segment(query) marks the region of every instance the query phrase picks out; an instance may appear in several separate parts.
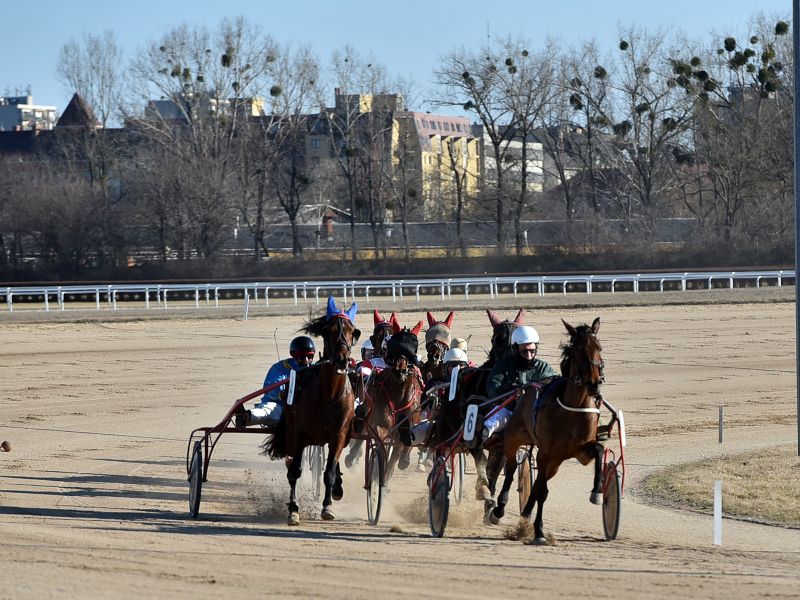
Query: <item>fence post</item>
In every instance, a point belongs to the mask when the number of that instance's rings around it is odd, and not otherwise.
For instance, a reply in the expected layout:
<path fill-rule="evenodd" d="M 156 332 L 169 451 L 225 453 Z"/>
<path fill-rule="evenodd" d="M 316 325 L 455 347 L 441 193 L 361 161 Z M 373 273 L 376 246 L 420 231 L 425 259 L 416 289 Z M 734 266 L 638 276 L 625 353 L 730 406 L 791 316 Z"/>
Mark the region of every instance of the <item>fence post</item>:
<path fill-rule="evenodd" d="M 7 304 L 9 312 L 13 312 L 13 302 L 12 298 L 13 294 L 11 290 L 11 288 L 7 288 L 6 297 Z"/>

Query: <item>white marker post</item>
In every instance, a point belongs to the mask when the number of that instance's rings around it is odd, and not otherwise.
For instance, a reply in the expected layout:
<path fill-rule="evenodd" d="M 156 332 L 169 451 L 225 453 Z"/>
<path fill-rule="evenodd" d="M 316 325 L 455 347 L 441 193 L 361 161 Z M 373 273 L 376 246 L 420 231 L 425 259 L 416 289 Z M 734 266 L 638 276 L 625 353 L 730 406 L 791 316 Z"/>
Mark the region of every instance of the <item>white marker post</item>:
<path fill-rule="evenodd" d="M 723 429 L 724 409 L 724 405 L 719 405 L 719 415 L 718 434 L 719 444 L 723 444 Z"/>
<path fill-rule="evenodd" d="M 250 299 L 249 294 L 249 290 L 245 289 L 244 292 L 244 309 L 243 320 L 248 320 L 249 308 Z"/>
<path fill-rule="evenodd" d="M 714 502 L 713 506 L 714 516 L 714 545 L 721 546 L 722 542 L 722 481 L 716 480 L 714 486 Z"/>

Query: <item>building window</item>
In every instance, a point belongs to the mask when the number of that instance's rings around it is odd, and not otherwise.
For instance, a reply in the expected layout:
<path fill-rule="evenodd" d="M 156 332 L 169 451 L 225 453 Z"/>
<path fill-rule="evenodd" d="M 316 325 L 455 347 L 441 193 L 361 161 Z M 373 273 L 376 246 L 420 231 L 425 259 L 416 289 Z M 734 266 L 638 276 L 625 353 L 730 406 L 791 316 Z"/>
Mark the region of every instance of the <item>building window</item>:
<path fill-rule="evenodd" d="M 320 148 L 320 139 L 316 138 L 312 138 L 311 141 L 311 147 L 316 149 Z"/>

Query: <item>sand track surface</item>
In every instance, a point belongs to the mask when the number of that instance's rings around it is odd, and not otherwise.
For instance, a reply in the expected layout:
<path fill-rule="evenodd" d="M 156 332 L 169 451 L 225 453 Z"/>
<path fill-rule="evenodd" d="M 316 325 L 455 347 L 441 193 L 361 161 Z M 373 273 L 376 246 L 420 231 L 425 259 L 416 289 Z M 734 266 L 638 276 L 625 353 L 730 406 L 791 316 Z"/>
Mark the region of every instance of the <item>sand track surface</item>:
<path fill-rule="evenodd" d="M 214 453 L 197 521 L 189 518 L 185 461 L 187 438 L 193 428 L 218 422 L 236 398 L 260 387 L 265 371 L 302 323 L 299 315 L 235 319 L 181 319 L 102 322 L 0 322 L 0 437 L 14 448 L 0 455 L 0 598 L 254 597 L 414 598 L 517 597 L 664 597 L 731 598 L 800 595 L 800 531 L 725 518 L 722 547 L 713 546 L 712 516 L 650 504 L 641 491 L 642 477 L 665 465 L 782 444 L 796 453 L 794 305 L 788 302 L 758 303 L 539 308 L 527 316 L 542 334 L 541 356 L 556 366 L 564 334 L 561 317 L 575 324 L 600 316 L 607 381 L 603 395 L 626 413 L 628 467 L 620 537 L 604 542 L 600 509 L 588 503 L 592 471 L 570 460 L 551 482 L 544 524 L 557 543 L 539 548 L 504 539 L 505 530 L 516 525 L 515 499 L 501 527 L 483 526 L 481 505 L 473 500 L 474 465 L 468 464 L 466 499 L 452 510 L 445 539 L 428 537 L 425 474 L 407 471 L 393 479 L 380 525 L 367 525 L 362 465 L 345 474 L 345 498 L 334 506 L 336 521 L 322 522 L 306 475 L 302 481 L 303 522 L 295 529 L 284 525 L 288 487 L 283 464 L 258 456 L 259 435 L 225 435 Z M 490 328 L 484 311 L 459 309 L 452 333 L 471 337 L 470 356 L 481 361 L 489 344 Z M 725 444 L 717 444 L 718 405 L 725 404 Z M 405 305 L 400 321 L 413 324 L 425 314 Z M 372 325 L 366 310 L 357 321 L 366 332 Z M 390 313 L 392 304 L 375 306 Z"/>

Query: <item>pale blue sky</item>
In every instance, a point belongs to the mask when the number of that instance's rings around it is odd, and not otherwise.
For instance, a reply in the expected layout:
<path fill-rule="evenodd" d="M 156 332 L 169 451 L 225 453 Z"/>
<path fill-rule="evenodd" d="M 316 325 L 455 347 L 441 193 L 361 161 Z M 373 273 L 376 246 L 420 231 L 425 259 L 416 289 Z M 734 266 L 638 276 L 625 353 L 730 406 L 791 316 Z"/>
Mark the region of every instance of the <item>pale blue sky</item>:
<path fill-rule="evenodd" d="M 674 26 L 696 39 L 709 39 L 711 32 L 747 33 L 747 22 L 759 10 L 770 16 L 791 17 L 792 0 L 556 0 L 461 0 L 457 2 L 408 0 L 383 8 L 383 3 L 348 0 L 333 2 L 309 0 L 278 1 L 262 0 L 198 0 L 183 2 L 168 0 L 137 0 L 129 3 L 110 0 L 35 1 L 3 3 L 0 42 L 0 94 L 31 86 L 35 102 L 64 109 L 71 95 L 55 78 L 55 66 L 61 46 L 71 38 L 79 40 L 85 32 L 112 30 L 127 56 L 181 23 L 215 27 L 223 17 L 243 16 L 258 24 L 280 41 L 308 44 L 323 58 L 347 42 L 389 68 L 390 74 L 411 76 L 421 91 L 429 87 L 432 71 L 441 55 L 457 47 L 481 44 L 489 29 L 494 36 L 522 36 L 535 41 L 551 36 L 570 44 L 593 38 L 609 48 L 616 44 L 619 25 L 652 29 Z"/>

